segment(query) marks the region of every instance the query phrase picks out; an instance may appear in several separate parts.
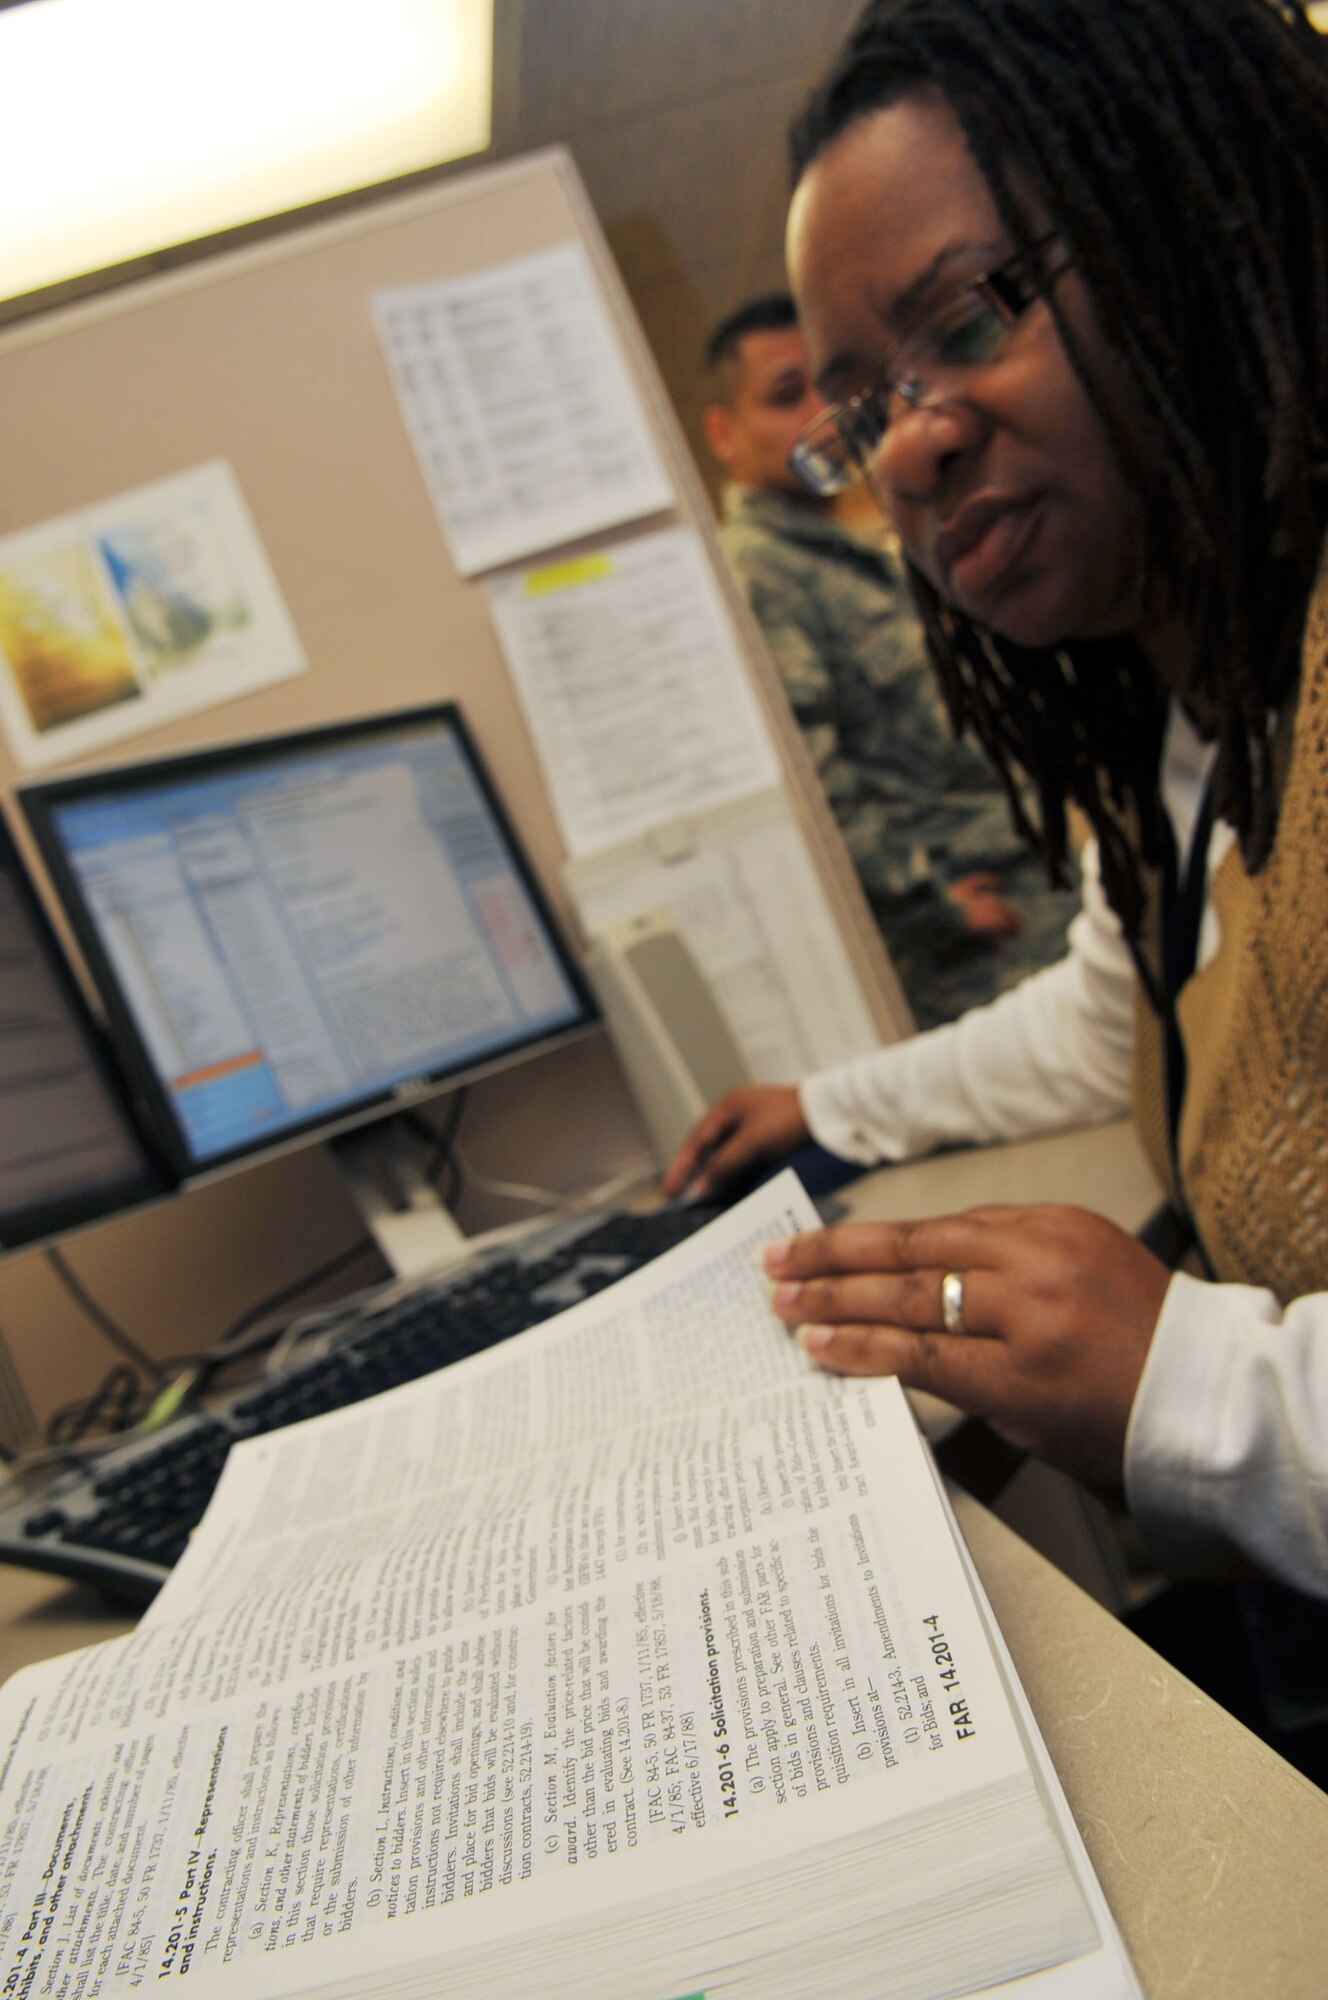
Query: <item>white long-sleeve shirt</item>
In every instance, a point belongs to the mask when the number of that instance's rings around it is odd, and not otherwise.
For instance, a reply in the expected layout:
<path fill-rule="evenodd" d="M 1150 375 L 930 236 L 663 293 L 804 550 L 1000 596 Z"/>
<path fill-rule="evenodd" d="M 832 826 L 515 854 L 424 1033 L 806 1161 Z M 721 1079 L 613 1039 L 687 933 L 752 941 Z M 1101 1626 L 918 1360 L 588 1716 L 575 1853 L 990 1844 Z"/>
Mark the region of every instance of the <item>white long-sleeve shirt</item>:
<path fill-rule="evenodd" d="M 801 1104 L 814 1138 L 833 1152 L 863 1164 L 911 1158 L 945 1144 L 1006 1140 L 1120 1116 L 1129 1106 L 1135 979 L 1133 964 L 1100 885 L 1094 848 L 1084 854 L 1083 909 L 1069 928 L 1069 954 L 991 1003 L 943 1026 L 810 1077 L 800 1087 Z"/>
<path fill-rule="evenodd" d="M 1283 1308 L 1271 1293 L 1247 1286 L 1205 1283 L 1177 1273 L 1168 1290 L 1133 1406 L 1126 1445 L 1125 1483 L 1131 1509 L 1157 1559 L 1172 1573 L 1232 1570 L 1251 1564 L 1301 1589 L 1328 1596 L 1328 1293 L 1314 1293 Z M 863 1164 L 900 1161 L 951 1142 L 1008 1140 L 1118 1116 L 1128 1109 L 1135 981 L 1132 962 L 1102 891 L 1092 847 L 1084 855 L 1084 908 L 1070 928 L 1068 957 L 959 1021 L 807 1079 L 800 1088 L 803 1110 L 813 1136 L 826 1148 Z M 1183 851 L 1188 842 L 1191 802 L 1168 793 Z M 1207 857 L 1210 877 L 1232 842 L 1229 829 L 1218 827 Z M 1216 950 L 1216 922 L 1210 907 L 1200 938 L 1201 964 Z"/>

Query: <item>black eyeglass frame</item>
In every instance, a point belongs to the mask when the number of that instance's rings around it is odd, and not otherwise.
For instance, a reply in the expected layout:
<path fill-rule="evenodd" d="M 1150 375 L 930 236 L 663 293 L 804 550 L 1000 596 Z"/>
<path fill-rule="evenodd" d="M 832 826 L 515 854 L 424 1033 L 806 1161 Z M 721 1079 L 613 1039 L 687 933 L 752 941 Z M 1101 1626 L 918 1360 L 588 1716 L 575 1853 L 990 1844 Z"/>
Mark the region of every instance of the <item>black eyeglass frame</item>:
<path fill-rule="evenodd" d="M 919 408 L 928 396 L 927 385 L 917 377 L 896 377 L 897 362 L 944 312 L 972 293 L 993 309 L 1006 328 L 1011 330 L 1038 299 L 1044 297 L 1073 261 L 1068 253 L 1030 276 L 1025 269 L 1061 238 L 1059 230 L 1050 230 L 998 264 L 966 282 L 922 317 L 881 365 L 875 382 L 863 391 L 829 407 L 808 424 L 793 445 L 786 462 L 790 470 L 817 497 L 829 497 L 845 489 L 859 475 L 868 471 L 870 459 L 890 427 L 890 403 L 897 398 L 910 408 Z M 814 459 L 831 455 L 815 439 L 832 437 L 842 453 L 842 475 L 818 475 L 813 469 Z M 999 358 L 999 353 L 969 366 L 982 367 Z"/>

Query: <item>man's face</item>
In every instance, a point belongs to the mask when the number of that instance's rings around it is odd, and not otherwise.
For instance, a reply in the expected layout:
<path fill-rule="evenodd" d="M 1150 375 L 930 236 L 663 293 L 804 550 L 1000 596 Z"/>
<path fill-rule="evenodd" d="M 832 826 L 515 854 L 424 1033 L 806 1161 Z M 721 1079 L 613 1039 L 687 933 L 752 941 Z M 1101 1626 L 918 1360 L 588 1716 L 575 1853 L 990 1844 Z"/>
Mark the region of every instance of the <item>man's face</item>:
<path fill-rule="evenodd" d="M 755 488 L 805 496 L 805 490 L 786 464 L 787 455 L 803 427 L 825 407 L 811 381 L 803 336 L 795 326 L 782 329 L 754 331 L 742 337 L 732 369 L 733 389 L 730 403 L 709 405 L 705 417 L 707 437 L 714 454 L 732 478 Z"/>

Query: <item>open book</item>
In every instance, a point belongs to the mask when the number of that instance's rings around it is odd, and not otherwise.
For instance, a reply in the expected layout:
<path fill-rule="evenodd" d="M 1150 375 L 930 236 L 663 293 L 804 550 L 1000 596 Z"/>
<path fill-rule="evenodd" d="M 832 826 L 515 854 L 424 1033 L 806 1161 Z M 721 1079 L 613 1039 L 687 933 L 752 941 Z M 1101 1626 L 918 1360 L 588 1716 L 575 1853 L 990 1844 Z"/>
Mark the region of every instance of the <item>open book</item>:
<path fill-rule="evenodd" d="M 541 1999 L 939 2000 L 1008 1983 L 1039 2000 L 1116 2000 L 1139 1992 L 904 1398 L 894 1382 L 839 1382 L 814 1371 L 767 1309 L 758 1244 L 817 1221 L 801 1186 L 786 1174 L 634 1277 L 500 1348 L 381 1397 L 236 1447 L 189 1551 L 134 1634 L 19 1673 L 0 1694 L 0 1988 L 6 2000 L 127 1993 L 182 1979 L 196 1995 L 536 1996 Z"/>

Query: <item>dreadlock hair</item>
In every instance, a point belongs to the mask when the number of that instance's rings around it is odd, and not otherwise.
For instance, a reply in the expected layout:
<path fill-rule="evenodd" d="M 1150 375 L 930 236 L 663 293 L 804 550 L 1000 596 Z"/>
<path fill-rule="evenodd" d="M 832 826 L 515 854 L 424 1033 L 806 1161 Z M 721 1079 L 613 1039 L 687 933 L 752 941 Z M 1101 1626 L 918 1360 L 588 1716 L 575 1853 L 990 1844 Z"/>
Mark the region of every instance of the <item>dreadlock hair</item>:
<path fill-rule="evenodd" d="M 1307 23 L 1300 0 L 873 0 L 790 135 L 794 183 L 850 124 L 919 91 L 936 90 L 955 114 L 1016 251 L 1028 251 L 1038 233 L 1015 185 L 1035 188 L 1084 285 L 1144 422 L 1126 430 L 1103 401 L 1050 294 L 1063 344 L 1144 507 L 1148 573 L 1171 581 L 1171 602 L 1194 640 L 1194 690 L 1215 740 L 1214 805 L 1234 826 L 1251 872 L 1267 859 L 1276 827 L 1275 710 L 1292 686 L 1328 508 L 1328 45 Z M 957 613 L 914 571 L 931 656 L 956 728 L 972 727 L 999 768 L 1021 828 L 1059 874 L 1066 854 L 1065 800 L 1077 800 L 1099 836 L 1104 884 L 1155 1002 L 1156 983 L 1140 952 L 1145 867 L 1166 859 L 1172 842 L 1157 787 L 1167 703 L 1136 645 L 1126 638 L 1035 650 L 1017 647 Z M 1034 827 L 1018 803 L 1016 766 L 1038 791 L 1040 825 Z"/>

